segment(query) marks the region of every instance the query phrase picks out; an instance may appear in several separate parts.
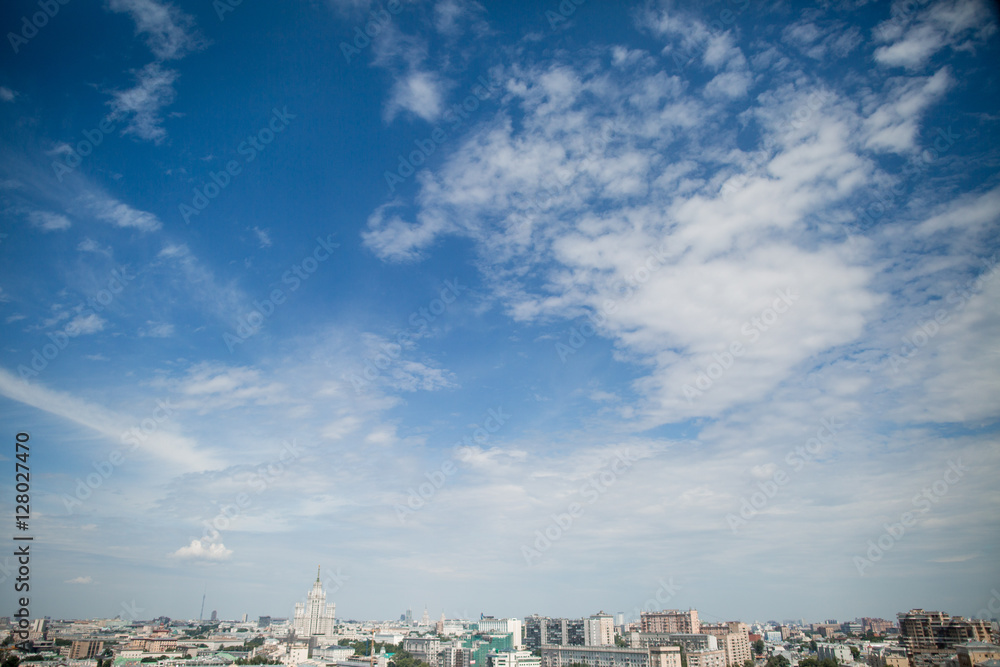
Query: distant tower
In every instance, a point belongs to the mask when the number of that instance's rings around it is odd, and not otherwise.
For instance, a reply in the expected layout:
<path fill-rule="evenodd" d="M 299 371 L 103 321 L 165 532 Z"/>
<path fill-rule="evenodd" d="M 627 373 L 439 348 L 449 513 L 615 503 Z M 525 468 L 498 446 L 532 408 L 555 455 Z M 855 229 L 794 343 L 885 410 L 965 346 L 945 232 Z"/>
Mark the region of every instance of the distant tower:
<path fill-rule="evenodd" d="M 420 625 L 425 626 L 430 626 L 429 617 L 429 613 L 425 604 L 425 609 L 422 615 Z"/>
<path fill-rule="evenodd" d="M 333 635 L 335 625 L 335 604 L 326 605 L 326 595 L 323 589 L 320 577 L 320 568 L 318 567 L 317 576 L 312 589 L 307 595 L 307 603 L 296 603 L 294 615 L 293 626 L 296 636 L 303 637 L 309 637 L 315 635 Z"/>
<path fill-rule="evenodd" d="M 407 624 L 411 624 L 413 620 L 412 617 L 412 611 L 411 609 L 407 609 L 405 613 L 405 621 Z"/>
<path fill-rule="evenodd" d="M 210 620 L 214 622 L 218 620 L 217 611 L 213 610 L 211 614 Z"/>

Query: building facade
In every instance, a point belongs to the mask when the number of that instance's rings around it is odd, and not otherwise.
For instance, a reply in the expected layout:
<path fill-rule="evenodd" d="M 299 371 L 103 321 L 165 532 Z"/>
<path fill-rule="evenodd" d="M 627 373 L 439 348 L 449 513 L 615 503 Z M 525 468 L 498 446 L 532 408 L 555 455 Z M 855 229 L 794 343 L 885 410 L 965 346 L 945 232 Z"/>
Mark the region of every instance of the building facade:
<path fill-rule="evenodd" d="M 640 631 L 645 632 L 678 633 L 696 634 L 700 633 L 700 625 L 697 610 L 692 609 L 687 611 L 667 610 L 660 612 L 640 612 Z"/>
<path fill-rule="evenodd" d="M 542 645 L 541 650 L 541 667 L 567 667 L 574 663 L 580 663 L 592 667 L 650 667 L 650 655 L 648 649 L 621 648 L 610 646 L 564 646 Z"/>
<path fill-rule="evenodd" d="M 839 664 L 845 664 L 853 662 L 853 656 L 848 645 L 828 643 L 817 643 L 817 656 L 820 661 L 827 659 L 833 659 Z"/>
<path fill-rule="evenodd" d="M 579 619 L 551 618 L 534 615 L 524 619 L 524 646 L 535 651 L 544 645 L 575 646 L 583 646 L 585 640 L 584 621 Z"/>
<path fill-rule="evenodd" d="M 307 603 L 296 603 L 292 625 L 295 635 L 299 637 L 324 636 L 332 636 L 335 632 L 335 604 L 326 605 L 326 595 L 320 580 L 320 572 L 318 568 L 316 579 L 311 590 L 307 595 Z"/>
<path fill-rule="evenodd" d="M 740 622 L 729 622 L 727 623 L 701 625 L 701 632 L 716 637 L 720 648 L 725 652 L 727 667 L 741 667 L 748 660 L 752 660 L 751 645 L 749 638 L 749 626 Z M 784 638 L 784 628 L 781 634 Z"/>
<path fill-rule="evenodd" d="M 993 644 L 982 642 L 967 642 L 969 643 L 958 645 L 956 648 L 959 667 L 977 667 L 983 663 L 990 660 L 1000 660 L 1000 646 Z"/>
<path fill-rule="evenodd" d="M 589 646 L 612 646 L 615 644 L 614 639 L 614 621 L 613 616 L 600 612 L 583 620 L 584 632 L 584 645 Z"/>
<path fill-rule="evenodd" d="M 726 667 L 726 661 L 725 652 L 720 649 L 700 649 L 702 650 L 686 651 L 687 663 L 688 667 Z"/>

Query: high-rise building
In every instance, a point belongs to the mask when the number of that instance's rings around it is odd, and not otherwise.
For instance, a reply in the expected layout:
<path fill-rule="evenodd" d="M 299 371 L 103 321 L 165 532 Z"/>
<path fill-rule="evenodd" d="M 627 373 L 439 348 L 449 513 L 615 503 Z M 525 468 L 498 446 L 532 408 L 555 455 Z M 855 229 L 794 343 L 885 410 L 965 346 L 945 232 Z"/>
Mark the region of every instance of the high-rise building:
<path fill-rule="evenodd" d="M 600 612 L 583 620 L 584 634 L 584 646 L 614 646 L 614 626 L 613 617 L 603 612 Z"/>
<path fill-rule="evenodd" d="M 944 650 L 969 641 L 990 642 L 992 638 L 992 629 L 986 621 L 959 617 L 950 617 L 947 613 L 913 609 L 908 612 L 897 614 L 900 628 L 900 642 L 908 651 L 919 650 Z"/>
<path fill-rule="evenodd" d="M 295 635 L 299 637 L 324 636 L 335 634 L 335 603 L 326 604 L 326 595 L 320 579 L 320 571 L 318 567 L 317 576 L 311 591 L 307 595 L 307 603 L 296 603 L 292 625 Z"/>
<path fill-rule="evenodd" d="M 717 638 L 720 649 L 725 652 L 727 667 L 742 667 L 744 662 L 751 659 L 751 650 L 749 638 L 749 628 L 746 624 L 739 622 L 730 622 L 717 624 L 701 624 L 701 633 L 712 635 Z"/>
<path fill-rule="evenodd" d="M 580 619 L 551 618 L 534 615 L 524 618 L 524 645 L 530 649 L 538 649 L 543 645 L 578 646 L 583 646 L 585 641 L 584 621 Z"/>
<path fill-rule="evenodd" d="M 697 610 L 691 609 L 687 611 L 669 610 L 658 612 L 640 612 L 641 632 L 680 633 L 698 634 L 701 630 Z"/>

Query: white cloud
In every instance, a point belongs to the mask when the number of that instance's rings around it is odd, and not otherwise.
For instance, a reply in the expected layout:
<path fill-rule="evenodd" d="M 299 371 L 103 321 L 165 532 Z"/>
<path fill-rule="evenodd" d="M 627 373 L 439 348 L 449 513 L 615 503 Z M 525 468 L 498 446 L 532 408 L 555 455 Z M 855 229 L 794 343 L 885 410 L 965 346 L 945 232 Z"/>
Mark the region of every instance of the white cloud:
<path fill-rule="evenodd" d="M 78 398 L 68 393 L 49 389 L 37 382 L 29 382 L 5 370 L 0 368 L 0 395 L 68 420 L 97 432 L 117 444 L 123 442 L 122 437 L 131 429 L 136 427 L 143 419 L 117 413 L 104 407 Z M 168 423 L 149 434 L 137 447 L 145 455 L 183 470 L 216 469 L 222 467 L 221 459 L 195 441 L 177 434 Z"/>
<path fill-rule="evenodd" d="M 415 71 L 402 76 L 394 83 L 385 112 L 386 119 L 391 122 L 401 110 L 409 111 L 428 122 L 432 122 L 440 116 L 442 109 L 443 84 L 439 77 L 433 73 L 422 71 Z"/>
<path fill-rule="evenodd" d="M 71 221 L 64 215 L 43 211 L 33 211 L 28 214 L 29 221 L 35 226 L 45 231 L 55 231 L 69 229 L 72 225 Z"/>
<path fill-rule="evenodd" d="M 232 556 L 233 551 L 225 547 L 223 543 L 214 543 L 197 539 L 193 539 L 189 545 L 178 549 L 170 555 L 176 558 L 185 559 L 216 561 L 222 561 L 227 560 Z"/>
<path fill-rule="evenodd" d="M 272 246 L 272 241 L 268 229 L 262 229 L 258 227 L 253 227 L 253 231 L 254 231 L 257 237 L 260 248 L 266 248 Z"/>
<path fill-rule="evenodd" d="M 91 334 L 99 332 L 103 330 L 107 322 L 94 312 L 86 315 L 77 315 L 67 324 L 67 328 L 72 330 L 75 329 L 80 334 Z"/>
<path fill-rule="evenodd" d="M 173 103 L 176 94 L 173 85 L 179 75 L 177 71 L 162 68 L 159 63 L 152 63 L 135 73 L 137 83 L 133 88 L 112 93 L 112 99 L 107 103 L 113 108 L 108 118 L 114 121 L 127 121 L 123 134 L 132 134 L 140 138 L 160 143 L 166 138 L 166 131 L 162 126 L 161 109 Z"/>
<path fill-rule="evenodd" d="M 903 67 L 912 70 L 925 66 L 932 57 L 946 46 L 958 50 L 969 50 L 975 42 L 980 42 L 997 33 L 993 13 L 983 0 L 947 0 L 931 3 L 922 11 L 913 11 L 918 5 L 900 0 L 895 1 L 892 10 L 893 17 L 876 27 L 875 34 L 892 45 L 878 47 L 874 53 L 875 60 L 884 66 Z"/>
<path fill-rule="evenodd" d="M 84 585 L 93 583 L 92 577 L 88 576 L 81 576 L 73 579 L 67 580 L 63 583 Z"/>
<path fill-rule="evenodd" d="M 161 223 L 154 214 L 136 209 L 124 203 L 107 196 L 94 194 L 88 194 L 83 197 L 82 202 L 95 217 L 121 228 L 134 228 L 144 232 L 151 232 L 160 229 Z"/>
<path fill-rule="evenodd" d="M 16 98 L 17 94 L 12 90 L 4 86 L 0 86 L 0 100 L 7 102 L 12 102 Z"/>
<path fill-rule="evenodd" d="M 167 60 L 179 58 L 192 51 L 202 48 L 204 43 L 194 30 L 194 22 L 192 18 L 171 4 L 158 2 L 154 0 L 109 0 L 108 6 L 112 11 L 129 14 L 136 24 L 136 33 L 146 35 L 147 43 L 156 58 L 160 60 Z"/>
<path fill-rule="evenodd" d="M 173 337 L 175 333 L 175 326 L 169 323 L 157 322 L 149 320 L 146 327 L 139 329 L 139 337 L 166 338 Z"/>

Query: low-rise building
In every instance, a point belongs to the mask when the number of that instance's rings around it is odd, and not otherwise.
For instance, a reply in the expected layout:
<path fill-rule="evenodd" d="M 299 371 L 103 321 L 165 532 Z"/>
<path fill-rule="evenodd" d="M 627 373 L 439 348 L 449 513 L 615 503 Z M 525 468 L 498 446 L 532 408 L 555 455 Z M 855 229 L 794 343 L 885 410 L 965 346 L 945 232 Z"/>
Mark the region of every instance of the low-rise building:
<path fill-rule="evenodd" d="M 648 649 L 622 648 L 606 646 L 562 646 L 542 645 L 541 650 L 541 667 L 567 667 L 574 663 L 581 663 L 590 667 L 650 667 L 650 655 Z"/>

